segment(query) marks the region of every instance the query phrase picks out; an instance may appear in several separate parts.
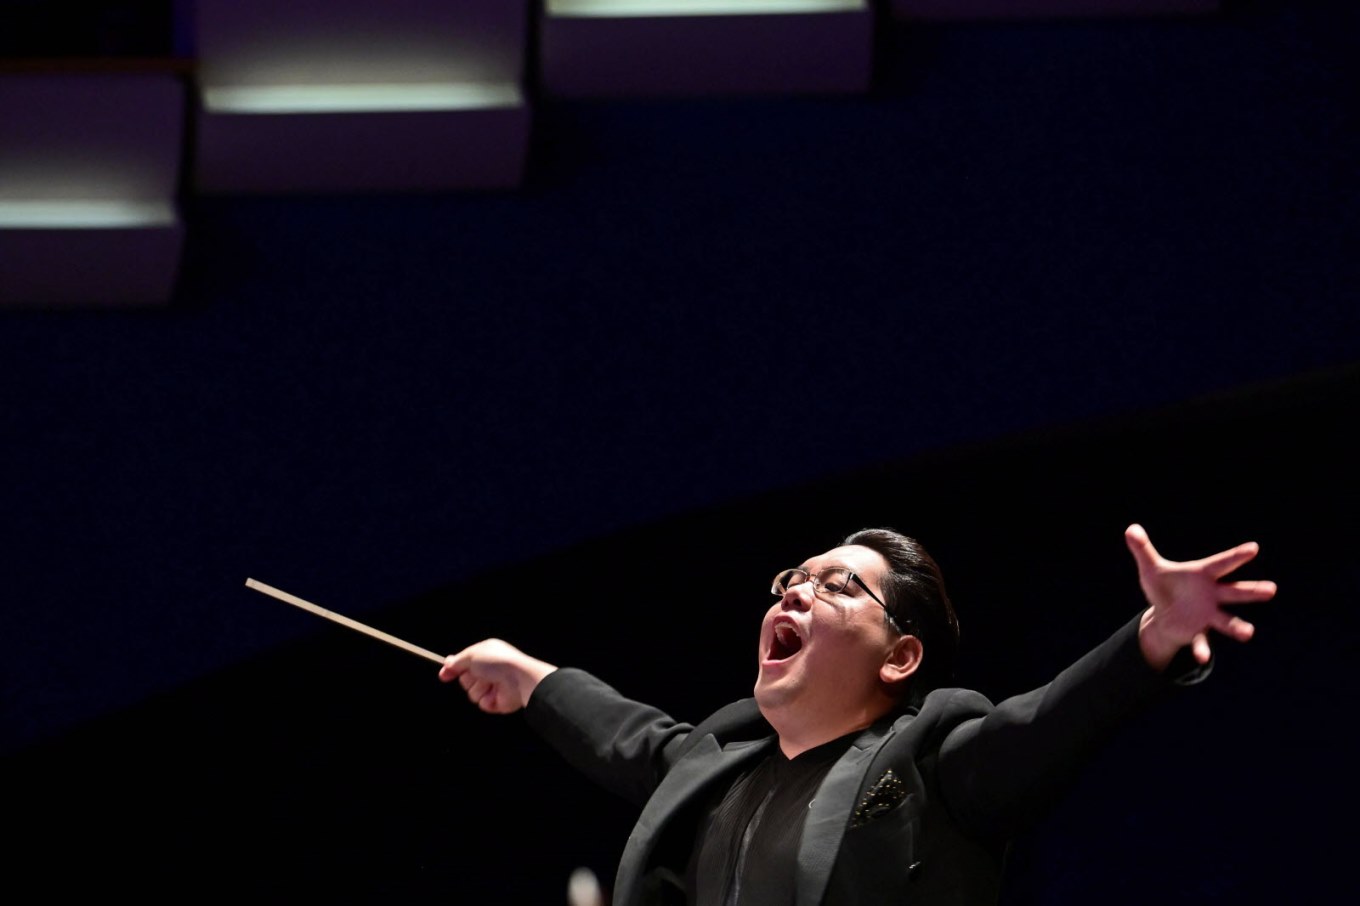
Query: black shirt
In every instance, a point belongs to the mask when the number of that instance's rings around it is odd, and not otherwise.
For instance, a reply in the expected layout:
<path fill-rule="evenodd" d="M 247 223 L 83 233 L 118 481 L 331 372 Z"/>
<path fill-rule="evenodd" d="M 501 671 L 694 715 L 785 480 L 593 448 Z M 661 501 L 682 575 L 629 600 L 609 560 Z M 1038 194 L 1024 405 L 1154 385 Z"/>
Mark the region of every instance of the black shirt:
<path fill-rule="evenodd" d="M 792 906 L 794 899 L 798 847 L 810 803 L 826 773 L 861 731 L 855 731 L 788 759 L 778 747 L 716 798 L 700 815 L 695 844 L 688 871 L 694 906 Z"/>

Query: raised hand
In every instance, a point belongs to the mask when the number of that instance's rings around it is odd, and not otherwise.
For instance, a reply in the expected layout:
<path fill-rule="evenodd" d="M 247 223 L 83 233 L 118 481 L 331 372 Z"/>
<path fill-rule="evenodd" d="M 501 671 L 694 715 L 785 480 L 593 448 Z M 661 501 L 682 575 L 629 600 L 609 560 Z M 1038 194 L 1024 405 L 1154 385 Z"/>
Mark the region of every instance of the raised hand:
<path fill-rule="evenodd" d="M 1225 610 L 1222 605 L 1264 601 L 1274 598 L 1277 590 L 1276 582 L 1266 580 L 1222 581 L 1225 577 L 1257 556 L 1260 546 L 1255 542 L 1247 542 L 1201 559 L 1190 561 L 1172 561 L 1160 556 L 1142 525 L 1132 524 L 1125 531 L 1126 543 L 1137 564 L 1140 585 L 1149 604 L 1140 624 L 1139 637 L 1144 656 L 1153 667 L 1163 669 L 1179 649 L 1189 644 L 1196 662 L 1207 663 L 1211 656 L 1209 634 L 1210 630 L 1239 642 L 1247 642 L 1255 632 L 1253 624 Z"/>
<path fill-rule="evenodd" d="M 557 668 L 553 665 L 528 655 L 508 643 L 498 639 L 489 639 L 474 644 L 453 655 L 447 657 L 439 672 L 439 679 L 444 682 L 458 681 L 467 694 L 469 700 L 487 713 L 508 714 L 523 708 L 540 680 Z"/>

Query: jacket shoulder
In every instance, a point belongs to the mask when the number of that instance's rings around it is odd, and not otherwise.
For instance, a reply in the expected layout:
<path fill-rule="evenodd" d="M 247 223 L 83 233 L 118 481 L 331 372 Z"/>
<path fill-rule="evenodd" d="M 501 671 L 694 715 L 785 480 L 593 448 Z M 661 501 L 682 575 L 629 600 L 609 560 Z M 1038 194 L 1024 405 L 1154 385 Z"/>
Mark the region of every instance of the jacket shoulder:
<path fill-rule="evenodd" d="M 689 738 L 690 744 L 710 734 L 721 744 L 737 741 L 764 739 L 775 732 L 761 713 L 754 699 L 748 697 L 723 706 L 696 725 Z"/>
<path fill-rule="evenodd" d="M 993 710 L 995 706 L 992 701 L 980 692 L 971 689 L 950 687 L 936 689 L 928 693 L 921 705 L 912 715 L 913 719 L 928 725 L 946 725 L 951 726 L 963 721 L 984 715 Z"/>

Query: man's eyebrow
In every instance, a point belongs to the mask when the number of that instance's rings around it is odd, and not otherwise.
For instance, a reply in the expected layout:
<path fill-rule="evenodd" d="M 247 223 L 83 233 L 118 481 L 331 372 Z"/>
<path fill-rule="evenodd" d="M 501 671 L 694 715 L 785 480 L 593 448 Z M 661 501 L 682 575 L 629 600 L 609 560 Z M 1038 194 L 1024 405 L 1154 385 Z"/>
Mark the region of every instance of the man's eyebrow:
<path fill-rule="evenodd" d="M 832 562 L 834 563 L 823 564 L 817 572 L 819 573 L 831 569 L 841 569 L 852 573 L 856 572 L 849 567 L 839 562 Z M 813 572 L 809 568 L 806 562 L 797 568 L 810 575 Z"/>

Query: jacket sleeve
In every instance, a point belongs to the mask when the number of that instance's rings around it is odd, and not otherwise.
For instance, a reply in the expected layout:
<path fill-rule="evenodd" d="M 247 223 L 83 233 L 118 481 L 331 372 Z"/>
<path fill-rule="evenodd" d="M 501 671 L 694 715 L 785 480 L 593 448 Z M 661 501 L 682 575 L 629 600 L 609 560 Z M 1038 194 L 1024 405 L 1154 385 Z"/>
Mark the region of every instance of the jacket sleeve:
<path fill-rule="evenodd" d="M 656 708 L 628 699 L 590 673 L 574 668 L 560 668 L 541 680 L 524 711 L 529 726 L 549 743 L 567 762 L 607 789 L 640 806 L 644 804 L 678 756 L 681 745 L 693 727 L 676 721 Z"/>
<path fill-rule="evenodd" d="M 1129 719 L 1172 691 L 1202 679 L 1208 668 L 1184 670 L 1184 658 L 1160 674 L 1146 663 L 1138 644 L 1137 617 L 1044 686 L 1004 700 L 992 708 L 978 693 L 961 690 L 939 690 L 944 711 L 977 710 L 980 700 L 985 714 L 966 719 L 951 728 L 940 746 L 937 773 L 939 793 L 954 820 L 970 834 L 1007 837 L 1031 823 L 1057 798 L 1082 765 Z"/>

